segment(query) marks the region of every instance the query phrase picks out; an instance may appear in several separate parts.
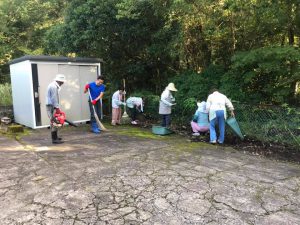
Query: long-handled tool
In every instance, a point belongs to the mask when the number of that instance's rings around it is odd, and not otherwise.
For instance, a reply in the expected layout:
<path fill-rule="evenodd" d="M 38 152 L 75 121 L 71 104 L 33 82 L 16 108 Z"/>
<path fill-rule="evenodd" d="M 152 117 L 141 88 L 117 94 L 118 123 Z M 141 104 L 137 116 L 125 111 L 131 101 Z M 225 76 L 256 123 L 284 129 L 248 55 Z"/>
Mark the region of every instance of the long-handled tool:
<path fill-rule="evenodd" d="M 100 99 L 101 111 L 101 120 L 103 120 L 103 107 L 102 98 Z"/>
<path fill-rule="evenodd" d="M 94 105 L 91 103 L 92 105 L 94 115 L 97 125 L 102 129 L 100 130 L 106 131 L 108 130 L 104 127 L 104 126 L 99 119 L 99 118 L 96 112 Z M 90 90 L 88 89 L 90 100 L 91 102 L 92 100 L 92 96 L 91 98 Z"/>
<path fill-rule="evenodd" d="M 129 119 L 129 117 L 126 111 L 126 103 L 124 106 L 124 112 L 121 119 L 123 121 L 121 122 L 125 124 L 130 122 Z M 125 83 L 125 79 L 123 79 L 124 93 L 125 91 L 124 96 L 124 102 L 126 102 L 126 98 Z"/>
<path fill-rule="evenodd" d="M 61 111 L 59 112 L 61 113 L 55 113 L 53 119 L 53 125 L 57 127 L 59 127 L 63 126 L 66 121 L 70 126 L 78 127 L 78 125 L 67 119 L 66 116 L 65 112 Z"/>
<path fill-rule="evenodd" d="M 66 119 L 65 118 L 65 123 L 66 121 L 69 125 L 74 127 L 78 127 L 78 125 L 74 123 L 73 122 Z"/>

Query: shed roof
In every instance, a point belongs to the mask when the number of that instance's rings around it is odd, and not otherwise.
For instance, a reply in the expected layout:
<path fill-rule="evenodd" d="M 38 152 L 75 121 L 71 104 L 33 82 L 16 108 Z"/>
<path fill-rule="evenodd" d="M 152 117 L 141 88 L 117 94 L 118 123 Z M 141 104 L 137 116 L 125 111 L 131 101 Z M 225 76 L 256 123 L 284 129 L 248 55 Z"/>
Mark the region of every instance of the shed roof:
<path fill-rule="evenodd" d="M 51 56 L 41 55 L 35 56 L 29 55 L 25 55 L 25 56 L 15 59 L 9 62 L 9 64 L 15 64 L 24 61 L 29 60 L 34 61 L 49 62 L 73 62 L 92 63 L 99 63 L 103 62 L 103 60 L 99 58 L 93 58 L 75 57 L 71 57 L 55 56 Z"/>

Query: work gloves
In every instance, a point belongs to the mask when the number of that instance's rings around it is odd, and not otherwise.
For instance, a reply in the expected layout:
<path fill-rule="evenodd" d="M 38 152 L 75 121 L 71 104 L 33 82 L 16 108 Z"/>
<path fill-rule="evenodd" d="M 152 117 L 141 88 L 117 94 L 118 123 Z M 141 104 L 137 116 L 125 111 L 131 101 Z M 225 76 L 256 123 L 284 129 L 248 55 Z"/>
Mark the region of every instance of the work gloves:
<path fill-rule="evenodd" d="M 86 90 L 89 89 L 90 85 L 88 84 L 86 84 L 85 87 Z"/>
<path fill-rule="evenodd" d="M 62 112 L 59 108 L 55 108 L 55 114 L 62 114 Z"/>
<path fill-rule="evenodd" d="M 92 100 L 91 102 L 94 106 L 97 102 L 97 100 Z"/>

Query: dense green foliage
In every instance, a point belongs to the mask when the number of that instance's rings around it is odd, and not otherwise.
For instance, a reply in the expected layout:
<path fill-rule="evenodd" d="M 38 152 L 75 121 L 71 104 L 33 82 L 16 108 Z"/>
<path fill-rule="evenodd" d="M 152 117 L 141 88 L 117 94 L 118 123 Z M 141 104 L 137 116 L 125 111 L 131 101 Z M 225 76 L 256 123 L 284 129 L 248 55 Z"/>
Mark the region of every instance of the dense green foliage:
<path fill-rule="evenodd" d="M 236 100 L 257 102 L 296 103 L 296 85 L 299 80 L 299 50 L 295 47 L 299 45 L 299 1 L 293 1 L 209 1 L 172 1 L 150 0 L 144 1 L 122 0 L 89 0 L 85 1 L 73 0 L 68 6 L 65 17 L 64 23 L 52 28 L 46 36 L 46 52 L 53 54 L 65 54 L 73 52 L 81 56 L 102 57 L 105 61 L 105 72 L 110 78 L 113 83 L 117 83 L 123 78 L 127 79 L 131 91 L 145 89 L 159 95 L 169 81 L 174 81 L 179 88 L 178 96 L 180 100 L 186 98 L 198 98 L 205 99 L 211 86 L 216 86 Z M 212 71 L 216 67 L 222 68 L 222 70 Z"/>
<path fill-rule="evenodd" d="M 1 95 L 0 102 L 0 106 L 11 106 L 12 104 L 12 94 L 11 85 L 7 83 L 3 84 L 0 84 L 0 97 Z"/>
<path fill-rule="evenodd" d="M 0 3 L 0 82 L 6 82 L 9 71 L 7 64 L 11 59 L 26 55 L 36 55 L 43 54 L 44 50 L 44 45 L 43 41 L 46 31 L 52 28 L 52 26 L 62 23 L 63 13 L 67 1 L 63 0 L 1 0 Z"/>
<path fill-rule="evenodd" d="M 2 77 L 9 73 L 7 63 L 10 59 L 19 57 L 25 54 L 73 55 L 104 58 L 104 73 L 110 78 L 112 88 L 118 85 L 122 78 L 126 78 L 129 91 L 146 90 L 158 96 L 169 81 L 173 81 L 180 90 L 177 95 L 180 102 L 189 101 L 185 99 L 205 99 L 211 86 L 216 86 L 232 98 L 239 101 L 299 104 L 299 81 L 300 5 L 299 0 L 260 0 L 256 1 L 242 0 L 238 1 L 232 0 L 146 0 L 140 1 L 125 0 L 2 0 L 0 6 L 0 83 L 8 80 Z"/>
<path fill-rule="evenodd" d="M 300 50 L 293 47 L 287 46 L 285 47 L 266 47 L 236 54 L 233 58 L 230 70 L 222 77 L 221 86 L 225 93 L 226 93 L 234 99 L 246 102 L 257 102 L 257 101 L 269 103 L 282 103 L 287 102 L 292 103 L 296 103 L 295 89 L 300 76 L 300 68 L 299 64 L 300 60 Z"/>

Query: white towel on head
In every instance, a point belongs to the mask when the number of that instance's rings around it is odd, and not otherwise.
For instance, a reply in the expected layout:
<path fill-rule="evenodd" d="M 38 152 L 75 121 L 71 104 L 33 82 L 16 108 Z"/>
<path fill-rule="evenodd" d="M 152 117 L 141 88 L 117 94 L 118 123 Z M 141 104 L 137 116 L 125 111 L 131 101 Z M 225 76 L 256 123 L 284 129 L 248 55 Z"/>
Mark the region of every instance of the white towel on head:
<path fill-rule="evenodd" d="M 204 101 L 200 102 L 202 103 L 197 102 L 198 110 L 199 111 L 205 113 L 207 113 L 206 106 L 206 102 Z"/>

